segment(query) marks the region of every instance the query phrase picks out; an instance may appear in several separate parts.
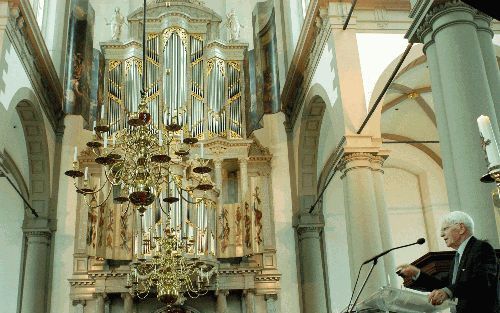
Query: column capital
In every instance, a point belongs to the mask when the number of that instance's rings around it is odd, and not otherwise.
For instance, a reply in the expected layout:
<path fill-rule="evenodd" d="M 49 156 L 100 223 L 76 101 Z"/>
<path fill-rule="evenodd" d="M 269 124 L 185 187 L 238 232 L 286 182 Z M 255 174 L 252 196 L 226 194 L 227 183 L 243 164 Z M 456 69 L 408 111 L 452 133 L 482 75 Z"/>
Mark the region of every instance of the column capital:
<path fill-rule="evenodd" d="M 247 157 L 240 157 L 239 159 L 238 157 L 238 162 L 240 165 L 241 166 L 246 166 L 248 162 L 249 158 Z"/>
<path fill-rule="evenodd" d="M 264 297 L 266 301 L 273 300 L 273 301 L 277 301 L 278 295 L 276 294 L 265 294 Z"/>
<path fill-rule="evenodd" d="M 218 168 L 220 168 L 221 167 L 224 160 L 220 157 L 215 157 L 214 159 L 213 157 L 213 162 L 215 167 Z"/>
<path fill-rule="evenodd" d="M 298 222 L 296 226 L 297 233 L 299 237 L 299 240 L 307 238 L 319 238 L 320 235 L 324 228 L 324 223 L 322 215 L 316 215 L 305 213 L 299 216 Z"/>
<path fill-rule="evenodd" d="M 245 296 L 254 296 L 255 294 L 255 289 L 244 289 L 242 293 Z"/>
<path fill-rule="evenodd" d="M 133 295 L 131 293 L 127 292 L 124 292 L 120 294 L 121 298 L 124 299 L 132 298 L 133 300 Z"/>
<path fill-rule="evenodd" d="M 344 153 L 340 160 L 338 169 L 344 173 L 340 178 L 344 178 L 347 173 L 352 170 L 359 169 L 369 169 L 373 171 L 382 171 L 383 165 L 390 153 L 386 150 L 380 150 L 376 152 L 373 151 Z"/>
<path fill-rule="evenodd" d="M 478 31 L 481 31 L 489 33 L 492 37 L 493 39 L 494 34 L 493 30 L 491 28 L 491 23 L 493 19 L 493 18 L 479 11 L 478 11 L 474 17 L 474 20 L 477 26 Z"/>
<path fill-rule="evenodd" d="M 215 291 L 215 295 L 217 296 L 221 295 L 222 296 L 227 296 L 229 294 L 229 290 L 225 289 L 218 289 Z"/>
<path fill-rule="evenodd" d="M 429 0 L 421 0 L 414 6 L 410 13 L 410 17 L 414 19 L 408 31 L 405 36 L 411 42 L 420 42 L 424 43 L 425 38 L 428 33 L 433 33 L 432 38 L 433 39 L 435 34 L 442 29 L 446 28 L 447 26 L 454 25 L 458 23 L 473 23 L 472 18 L 454 18 L 445 20 L 439 25 L 434 24 L 437 19 L 449 13 L 456 12 L 467 12 L 473 15 L 477 13 L 477 10 L 466 4 L 457 0 L 439 1 Z M 431 40 L 428 44 L 432 44 L 433 40 Z M 426 49 L 424 45 L 424 53 Z"/>
<path fill-rule="evenodd" d="M 93 293 L 92 297 L 97 299 L 102 298 L 102 299 L 107 300 L 108 298 L 108 294 L 105 292 L 97 292 Z"/>
<path fill-rule="evenodd" d="M 78 299 L 80 300 L 72 300 L 72 304 L 73 306 L 77 306 L 80 305 L 84 307 L 85 305 L 86 307 L 86 300 L 82 299 Z"/>
<path fill-rule="evenodd" d="M 41 238 L 44 239 L 50 240 L 52 235 L 52 233 L 47 229 L 24 229 L 23 231 L 25 236 L 29 239 Z"/>

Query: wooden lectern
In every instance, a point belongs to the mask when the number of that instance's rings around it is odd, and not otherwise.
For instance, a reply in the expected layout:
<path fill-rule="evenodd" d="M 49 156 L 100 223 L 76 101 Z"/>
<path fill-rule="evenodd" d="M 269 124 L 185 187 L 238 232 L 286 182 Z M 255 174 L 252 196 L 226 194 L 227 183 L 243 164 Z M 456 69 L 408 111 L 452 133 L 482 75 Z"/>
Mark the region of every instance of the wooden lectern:
<path fill-rule="evenodd" d="M 424 255 L 411 263 L 426 273 L 437 278 L 447 275 L 450 269 L 452 261 L 455 255 L 456 251 L 443 251 L 441 252 L 430 252 Z M 404 286 L 408 288 L 412 288 L 413 281 L 410 279 L 404 279 Z M 497 260 L 500 260 L 500 249 L 495 249 Z"/>

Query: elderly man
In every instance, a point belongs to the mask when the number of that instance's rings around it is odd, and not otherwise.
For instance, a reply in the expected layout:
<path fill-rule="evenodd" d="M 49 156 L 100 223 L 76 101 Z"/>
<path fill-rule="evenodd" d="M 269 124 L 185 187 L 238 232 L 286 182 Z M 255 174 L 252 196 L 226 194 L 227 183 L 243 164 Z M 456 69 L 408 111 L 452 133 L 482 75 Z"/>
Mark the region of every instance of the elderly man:
<path fill-rule="evenodd" d="M 496 256 L 493 247 L 485 241 L 476 239 L 473 235 L 474 225 L 472 218 L 464 212 L 455 211 L 446 215 L 442 221 L 441 234 L 447 246 L 455 249 L 456 253 L 447 277 L 441 280 L 432 277 L 422 272 L 416 267 L 412 265 L 402 265 L 398 267 L 397 273 L 404 277 L 412 278 L 414 282 L 413 288 L 431 291 L 429 295 L 429 302 L 437 306 L 447 299 L 458 298 L 456 313 L 498 313 L 498 273 Z"/>

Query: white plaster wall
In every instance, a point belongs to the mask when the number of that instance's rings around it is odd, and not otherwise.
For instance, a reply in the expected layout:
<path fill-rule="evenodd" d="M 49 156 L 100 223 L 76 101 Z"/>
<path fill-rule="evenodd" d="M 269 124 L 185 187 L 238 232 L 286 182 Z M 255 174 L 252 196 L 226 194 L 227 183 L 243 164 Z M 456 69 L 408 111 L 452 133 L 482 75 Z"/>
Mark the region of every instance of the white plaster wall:
<path fill-rule="evenodd" d="M 63 26 L 67 23 L 66 8 L 66 4 L 70 1 L 62 0 L 53 0 L 49 1 L 45 0 L 46 10 L 46 17 L 43 22 L 42 33 L 49 53 L 60 80 L 62 80 L 62 74 L 64 69 L 63 58 L 65 54 L 66 47 L 63 47 L 64 35 L 65 37 L 67 32 L 61 31 Z"/>
<path fill-rule="evenodd" d="M 271 173 L 275 229 L 278 269 L 281 274 L 280 285 L 282 292 L 279 293 L 278 301 L 280 308 L 279 312 L 296 313 L 300 312 L 297 270 L 297 265 L 296 260 L 297 256 L 294 230 L 292 222 L 293 213 L 292 208 L 291 182 L 289 175 L 282 175 L 290 172 L 288 155 L 287 136 L 283 124 L 285 120 L 283 113 L 276 113 L 276 114 L 264 116 L 264 129 L 254 132 L 261 144 L 268 148 L 273 156 L 272 161 L 272 171 Z"/>
<path fill-rule="evenodd" d="M 29 88 L 22 92 L 21 97 L 25 98 L 31 101 L 33 105 L 38 106 L 37 111 L 41 113 L 45 130 L 49 160 L 49 168 L 47 172 L 50 176 L 50 187 L 52 191 L 53 168 L 55 145 L 55 134 L 47 118 L 43 113 L 39 105 L 33 97 L 35 93 L 27 75 L 16 52 L 7 37 L 3 46 L 5 50 L 0 55 L 4 57 L 0 62 L 2 65 L 0 68 L 0 151 L 4 150 L 9 153 L 21 172 L 29 189 L 29 166 L 27 162 L 23 163 L 19 161 L 28 159 L 24 137 L 24 133 L 16 108 L 18 102 L 13 100 L 14 96 L 23 88 Z M 24 138 L 17 141 L 12 141 L 11 138 Z"/>
<path fill-rule="evenodd" d="M 4 111 L 2 107 L 0 107 L 0 132 L 1 136 L 0 143 L 1 150 L 10 156 L 23 177 L 27 188 L 29 188 L 29 180 L 30 176 L 29 171 L 28 157 L 23 128 L 18 113 L 13 105 L 8 111 Z M 14 140 L 11 138 L 17 138 Z"/>
<path fill-rule="evenodd" d="M 330 39 L 327 45 L 324 46 L 322 51 L 321 56 L 311 81 L 310 86 L 314 86 L 315 84 L 319 84 L 325 89 L 329 99 L 325 99 L 325 102 L 329 103 L 331 107 L 338 105 L 337 99 L 339 99 L 338 89 L 338 83 L 335 71 L 335 63 L 334 48 Z"/>
<path fill-rule="evenodd" d="M 2 304 L 1 312 L 17 312 L 17 305 L 19 293 L 21 264 L 21 257 L 23 237 L 21 228 L 24 217 L 24 205 L 21 199 L 15 192 L 5 178 L 0 178 L 0 198 L 2 217 L 0 220 L 0 245 L 2 249 L 0 256 L 0 301 Z M 10 180 L 14 181 L 12 176 Z"/>
<path fill-rule="evenodd" d="M 4 37 L 5 40 L 3 44 L 4 51 L 0 52 L 0 57 L 4 57 L 0 62 L 0 108 L 7 110 L 11 109 L 9 107 L 11 100 L 15 94 L 20 88 L 25 87 L 31 88 L 31 84 L 13 47 L 8 37 Z"/>
<path fill-rule="evenodd" d="M 440 251 L 447 248 L 440 236 L 440 220 L 443 215 L 449 212 L 449 208 L 446 187 L 442 168 L 426 154 L 420 150 L 410 145 L 399 144 L 397 145 L 384 145 L 385 148 L 391 149 L 390 155 L 385 164 L 384 168 L 397 168 L 409 172 L 418 178 L 418 184 L 420 196 L 420 206 L 423 210 L 422 213 L 425 218 L 426 234 L 426 238 L 428 246 L 431 251 Z M 385 171 L 384 180 L 391 180 L 390 172 Z M 402 192 L 412 192 L 412 188 L 404 186 Z M 389 187 L 385 188 L 387 196 L 394 192 Z M 423 237 L 415 234 L 415 238 Z M 396 238 L 394 232 L 391 237 Z"/>
<path fill-rule="evenodd" d="M 54 235 L 54 255 L 52 281 L 51 304 L 51 312 L 55 313 L 72 310 L 69 293 L 70 289 L 68 279 L 72 277 L 73 269 L 74 238 L 75 234 L 77 205 L 77 194 L 73 185 L 73 180 L 64 174 L 65 171 L 72 168 L 74 146 L 78 145 L 78 151 L 82 151 L 91 135 L 90 131 L 83 130 L 83 118 L 80 116 L 71 116 L 69 115 L 65 117 L 65 133 L 63 139 L 62 145 L 59 181 L 59 189 L 57 207 L 57 231 Z"/>
<path fill-rule="evenodd" d="M 403 53 L 408 43 L 402 34 L 358 33 L 356 35 L 359 55 L 361 68 L 366 105 L 368 108 L 368 102 L 372 95 L 373 90 L 377 81 L 382 73 L 393 60 Z"/>
<path fill-rule="evenodd" d="M 303 23 L 304 17 L 302 10 L 301 0 L 289 0 L 287 1 L 283 0 L 274 2 L 281 2 L 283 7 L 282 23 L 284 27 L 283 30 L 283 35 L 284 33 L 286 43 L 283 45 L 283 49 L 286 49 L 286 53 L 288 57 L 286 68 L 288 68 L 294 54 L 295 50 L 300 34 Z"/>
<path fill-rule="evenodd" d="M 427 238 L 427 233 L 425 224 L 420 191 L 419 181 L 417 176 L 403 169 L 396 168 L 384 167 L 384 183 L 385 197 L 391 230 L 392 234 L 393 246 L 397 246 L 414 242 L 421 237 Z M 396 264 L 407 263 L 416 259 L 429 251 L 428 241 L 422 245 L 413 246 L 408 248 L 393 251 Z"/>

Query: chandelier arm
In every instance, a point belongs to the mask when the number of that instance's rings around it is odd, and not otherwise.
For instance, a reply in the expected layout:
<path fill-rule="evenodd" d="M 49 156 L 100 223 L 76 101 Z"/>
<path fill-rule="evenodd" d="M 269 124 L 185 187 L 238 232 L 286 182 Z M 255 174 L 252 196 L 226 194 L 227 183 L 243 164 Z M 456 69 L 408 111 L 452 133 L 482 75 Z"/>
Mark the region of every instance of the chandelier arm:
<path fill-rule="evenodd" d="M 97 204 L 98 205 L 93 206 L 90 201 L 90 204 L 87 199 L 86 195 L 84 195 L 84 201 L 88 207 L 92 209 L 100 207 L 103 203 L 103 202 Z M 96 203 L 97 203 L 97 199 L 96 198 L 94 194 L 92 194 L 92 196 L 95 200 L 96 199 Z"/>
<path fill-rule="evenodd" d="M 104 171 L 106 179 L 111 185 L 115 186 L 119 184 L 119 180 L 111 179 L 110 180 L 110 175 L 108 175 L 108 170 L 107 172 L 106 167 L 104 167 Z M 119 162 L 117 162 L 111 165 L 109 169 L 110 174 L 111 173 L 113 168 L 117 164 L 122 164 L 123 166 L 123 161 Z M 117 174 L 121 172 L 121 170 L 117 170 Z M 119 177 L 119 175 L 115 175 L 113 176 Z"/>
<path fill-rule="evenodd" d="M 95 196 L 102 188 L 101 189 L 95 192 L 91 193 L 85 193 L 84 196 L 85 203 L 86 203 L 88 207 L 92 208 L 96 208 L 102 206 L 109 198 L 112 189 L 110 188 L 104 200 L 96 205 L 97 206 L 92 206 L 91 203 L 89 203 L 86 196 L 91 194 L 94 199 L 96 198 Z"/>
<path fill-rule="evenodd" d="M 126 208 L 125 211 L 126 212 L 121 212 L 121 216 L 123 216 L 127 214 L 128 212 L 128 210 L 130 206 L 131 202 L 129 200 Z"/>
<path fill-rule="evenodd" d="M 188 192 L 190 191 L 185 189 L 179 188 L 177 189 L 180 197 L 185 201 L 190 204 L 198 204 L 204 200 L 202 198 L 198 198 L 201 200 L 195 201 L 191 201 L 187 198 L 182 195 L 182 191 L 186 191 Z"/>

